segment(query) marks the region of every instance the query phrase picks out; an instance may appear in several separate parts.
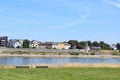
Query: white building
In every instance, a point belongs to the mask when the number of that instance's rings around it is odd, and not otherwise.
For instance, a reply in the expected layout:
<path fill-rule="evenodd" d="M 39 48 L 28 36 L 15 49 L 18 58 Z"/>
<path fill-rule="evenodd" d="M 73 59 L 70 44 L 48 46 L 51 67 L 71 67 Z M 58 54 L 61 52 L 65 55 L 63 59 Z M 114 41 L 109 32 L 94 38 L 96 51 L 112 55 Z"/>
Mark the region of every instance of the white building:
<path fill-rule="evenodd" d="M 116 44 L 112 44 L 111 47 L 113 50 L 117 50 Z"/>
<path fill-rule="evenodd" d="M 101 50 L 101 47 L 91 47 L 92 50 Z"/>
<path fill-rule="evenodd" d="M 21 48 L 22 46 L 23 45 L 19 42 L 15 42 L 14 47 L 15 48 Z"/>
<path fill-rule="evenodd" d="M 23 42 L 25 40 L 21 39 L 10 39 L 9 42 L 9 47 L 12 48 L 19 48 L 17 47 L 22 48 Z"/>
<path fill-rule="evenodd" d="M 64 49 L 70 49 L 71 45 L 67 43 L 64 43 Z"/>
<path fill-rule="evenodd" d="M 39 44 L 40 46 L 41 42 L 36 40 L 34 40 L 30 42 L 30 48 L 35 48 L 39 49 Z"/>
<path fill-rule="evenodd" d="M 87 42 L 86 41 L 84 48 L 84 49 L 87 54 L 89 50 L 90 52 L 90 47 L 89 47 Z"/>
<path fill-rule="evenodd" d="M 72 46 L 71 45 L 67 43 L 57 42 L 53 42 L 52 45 L 52 49 L 68 49 Z"/>

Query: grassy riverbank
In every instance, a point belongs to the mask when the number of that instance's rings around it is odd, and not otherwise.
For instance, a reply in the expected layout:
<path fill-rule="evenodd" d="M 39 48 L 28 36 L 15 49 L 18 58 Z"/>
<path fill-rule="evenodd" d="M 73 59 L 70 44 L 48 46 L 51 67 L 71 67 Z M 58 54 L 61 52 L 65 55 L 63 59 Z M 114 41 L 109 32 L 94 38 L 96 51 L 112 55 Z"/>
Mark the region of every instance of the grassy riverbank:
<path fill-rule="evenodd" d="M 0 80 L 120 80 L 120 68 L 49 68 L 47 69 L 0 69 Z"/>
<path fill-rule="evenodd" d="M 85 52 L 79 52 L 79 50 L 67 50 L 69 51 L 65 50 L 67 51 L 62 50 L 64 51 L 60 50 L 54 50 L 54 49 L 49 51 L 49 50 L 40 51 L 35 49 L 36 50 L 32 49 L 34 50 L 28 50 L 24 49 L 26 50 L 19 49 L 21 50 L 17 49 L 18 50 L 15 49 L 13 50 L 11 50 L 1 51 L 0 54 L 16 54 L 23 55 L 21 54 L 26 54 L 30 55 L 28 54 L 42 55 L 77 55 L 75 56 L 80 55 L 115 55 L 120 56 L 120 52 L 119 51 L 109 50 L 92 50 L 87 53 Z"/>

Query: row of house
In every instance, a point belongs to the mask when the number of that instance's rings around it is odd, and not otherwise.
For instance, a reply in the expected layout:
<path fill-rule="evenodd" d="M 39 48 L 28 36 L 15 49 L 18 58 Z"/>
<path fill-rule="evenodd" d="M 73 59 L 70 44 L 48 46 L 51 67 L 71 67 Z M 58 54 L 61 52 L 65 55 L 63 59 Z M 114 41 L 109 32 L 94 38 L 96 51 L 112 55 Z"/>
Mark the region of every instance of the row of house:
<path fill-rule="evenodd" d="M 30 41 L 29 48 L 43 49 L 68 49 L 72 46 L 70 44 L 61 42 L 47 42 L 43 43 L 39 41 L 35 40 L 31 40 L 33 41 Z M 11 39 L 8 41 L 9 47 L 10 48 L 22 48 L 23 44 L 23 41 L 25 40 L 19 39 Z"/>
<path fill-rule="evenodd" d="M 68 49 L 72 46 L 70 44 L 61 42 L 47 42 L 43 43 L 39 41 L 35 40 L 31 40 L 33 41 L 30 41 L 29 47 L 32 48 L 43 49 L 47 49 L 45 48 L 50 49 Z M 13 48 L 22 48 L 23 47 L 23 43 L 24 39 L 9 39 L 9 41 L 7 36 L 1 36 L 0 39 L 0 47 L 4 47 Z"/>
<path fill-rule="evenodd" d="M 29 46 L 30 48 L 43 49 L 68 49 L 72 46 L 66 42 L 46 42 L 42 43 L 42 42 L 36 40 L 32 40 L 32 42 L 31 40 Z M 23 43 L 24 39 L 9 39 L 9 40 L 8 42 L 8 37 L 6 36 L 1 36 L 0 39 L 0 47 L 4 47 L 15 48 L 22 48 L 23 47 Z M 83 49 L 87 50 L 90 50 L 90 48 L 86 42 L 85 48 Z M 117 50 L 116 45 L 114 44 L 110 46 L 112 47 L 111 48 L 115 50 Z M 94 50 L 98 49 L 101 49 L 101 47 L 91 47 L 91 49 L 96 49 Z"/>
<path fill-rule="evenodd" d="M 31 40 L 33 41 L 30 41 L 29 47 L 31 48 L 44 49 L 68 49 L 72 46 L 66 42 L 47 42 L 43 43 L 39 41 L 35 40 Z M 0 37 L 0 47 L 4 47 L 15 48 L 22 48 L 23 47 L 23 43 L 24 39 L 9 39 L 9 40 L 8 42 L 8 37 L 6 36 L 2 37 Z M 85 49 L 88 50 L 90 50 L 89 45 L 88 47 L 87 43 Z"/>

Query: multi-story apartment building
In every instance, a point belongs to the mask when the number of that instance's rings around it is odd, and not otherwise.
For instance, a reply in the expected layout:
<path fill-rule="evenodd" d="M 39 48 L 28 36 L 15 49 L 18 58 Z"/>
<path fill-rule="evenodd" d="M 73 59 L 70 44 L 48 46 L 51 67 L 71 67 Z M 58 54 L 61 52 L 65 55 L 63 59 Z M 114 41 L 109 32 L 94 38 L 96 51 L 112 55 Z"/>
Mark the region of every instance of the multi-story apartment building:
<path fill-rule="evenodd" d="M 6 36 L 1 36 L 0 39 L 0 47 L 8 47 L 8 37 Z"/>

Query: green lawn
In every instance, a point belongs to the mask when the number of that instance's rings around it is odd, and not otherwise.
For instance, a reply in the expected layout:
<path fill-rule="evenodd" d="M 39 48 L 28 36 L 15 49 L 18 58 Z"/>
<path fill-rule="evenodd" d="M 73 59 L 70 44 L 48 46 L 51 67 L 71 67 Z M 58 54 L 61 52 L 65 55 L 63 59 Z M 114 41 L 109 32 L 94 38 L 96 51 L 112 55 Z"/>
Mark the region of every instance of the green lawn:
<path fill-rule="evenodd" d="M 49 68 L 47 69 L 0 69 L 0 80 L 120 80 L 120 68 Z"/>

